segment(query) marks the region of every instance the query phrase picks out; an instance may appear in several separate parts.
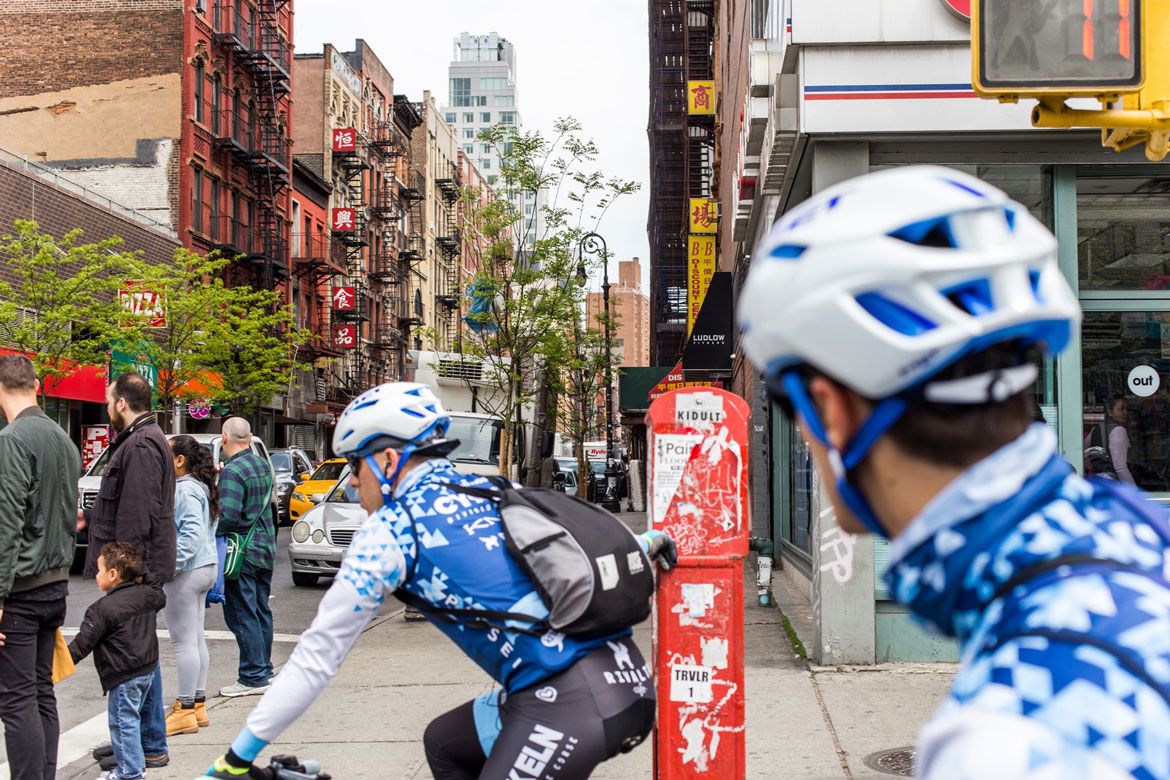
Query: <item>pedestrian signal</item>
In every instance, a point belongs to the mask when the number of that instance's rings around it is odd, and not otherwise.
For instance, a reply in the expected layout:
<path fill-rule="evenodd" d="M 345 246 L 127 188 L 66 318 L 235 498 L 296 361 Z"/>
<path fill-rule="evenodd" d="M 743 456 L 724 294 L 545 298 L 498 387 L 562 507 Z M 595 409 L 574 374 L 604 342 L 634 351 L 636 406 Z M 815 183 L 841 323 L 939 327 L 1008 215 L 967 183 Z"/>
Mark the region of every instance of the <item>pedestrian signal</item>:
<path fill-rule="evenodd" d="M 1137 92 L 1144 82 L 1142 62 L 1142 0 L 975 0 L 972 21 L 975 91 L 986 97 L 1014 97 L 1044 95 L 1082 95 L 1103 96 Z"/>

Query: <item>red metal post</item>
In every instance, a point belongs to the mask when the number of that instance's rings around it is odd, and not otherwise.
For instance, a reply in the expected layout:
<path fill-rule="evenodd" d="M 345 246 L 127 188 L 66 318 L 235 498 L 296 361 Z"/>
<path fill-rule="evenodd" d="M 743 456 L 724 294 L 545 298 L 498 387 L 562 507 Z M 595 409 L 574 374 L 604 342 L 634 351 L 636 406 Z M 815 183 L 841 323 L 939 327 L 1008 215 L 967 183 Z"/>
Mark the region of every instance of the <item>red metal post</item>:
<path fill-rule="evenodd" d="M 659 707 L 655 744 L 655 777 L 661 780 L 684 778 L 736 779 L 745 777 L 743 569 L 750 528 L 748 496 L 748 406 L 741 397 L 722 390 L 694 388 L 671 392 L 653 401 L 647 416 L 649 435 L 648 506 L 651 527 L 669 533 L 679 546 L 679 566 L 660 580 L 656 606 L 654 654 Z"/>

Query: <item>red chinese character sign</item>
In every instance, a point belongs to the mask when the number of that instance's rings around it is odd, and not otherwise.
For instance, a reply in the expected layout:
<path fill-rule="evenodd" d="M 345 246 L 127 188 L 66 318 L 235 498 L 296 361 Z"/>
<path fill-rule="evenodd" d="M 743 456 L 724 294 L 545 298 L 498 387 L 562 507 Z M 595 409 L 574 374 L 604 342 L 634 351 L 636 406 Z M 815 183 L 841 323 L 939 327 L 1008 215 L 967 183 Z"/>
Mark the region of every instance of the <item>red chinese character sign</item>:
<path fill-rule="evenodd" d="M 145 319 L 149 328 L 165 328 L 167 325 L 166 308 L 163 296 L 157 291 L 146 288 L 141 282 L 133 281 L 127 281 L 119 291 L 118 296 L 123 308 L 134 317 L 138 319 Z"/>
<path fill-rule="evenodd" d="M 688 81 L 688 114 L 693 115 L 715 115 L 715 94 L 714 81 L 706 80 L 704 81 Z"/>
<path fill-rule="evenodd" d="M 334 152 L 339 152 L 343 153 L 356 151 L 357 136 L 356 131 L 352 128 L 337 128 L 333 130 L 333 142 L 332 147 Z"/>
<path fill-rule="evenodd" d="M 353 232 L 356 227 L 356 209 L 349 207 L 342 207 L 340 208 L 333 208 L 331 214 L 331 229 L 335 232 Z"/>
<path fill-rule="evenodd" d="M 735 394 L 715 389 L 689 389 L 670 392 L 653 401 L 646 417 L 649 430 L 648 502 L 650 526 L 668 533 L 679 546 L 679 565 L 660 579 L 656 601 L 656 631 L 654 649 L 659 712 L 655 737 L 655 776 L 660 780 L 687 778 L 735 779 L 745 777 L 745 732 L 743 568 L 750 527 L 748 496 L 748 404 Z"/>
<path fill-rule="evenodd" d="M 352 286 L 333 287 L 332 294 L 332 308 L 336 311 L 351 311 L 355 309 L 356 303 L 356 288 Z"/>
<path fill-rule="evenodd" d="M 333 346 L 338 349 L 352 349 L 356 347 L 357 337 L 357 328 L 356 324 L 338 324 L 333 326 Z"/>

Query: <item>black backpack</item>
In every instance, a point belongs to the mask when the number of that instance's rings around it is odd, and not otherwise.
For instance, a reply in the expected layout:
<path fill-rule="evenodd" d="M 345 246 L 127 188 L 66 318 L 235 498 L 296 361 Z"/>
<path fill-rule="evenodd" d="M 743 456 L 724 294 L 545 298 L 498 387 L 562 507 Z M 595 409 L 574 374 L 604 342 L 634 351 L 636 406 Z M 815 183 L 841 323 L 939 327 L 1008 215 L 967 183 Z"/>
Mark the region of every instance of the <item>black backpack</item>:
<path fill-rule="evenodd" d="M 560 492 L 538 488 L 516 488 L 504 478 L 493 478 L 494 490 L 447 484 L 451 490 L 497 502 L 507 551 L 532 582 L 550 614 L 539 622 L 530 615 L 483 609 L 461 609 L 435 605 L 400 587 L 395 595 L 408 606 L 464 624 L 541 635 L 553 630 L 570 635 L 602 635 L 619 631 L 647 619 L 655 589 L 653 566 L 635 535 L 618 518 L 598 506 Z M 530 627 L 516 628 L 513 620 Z"/>

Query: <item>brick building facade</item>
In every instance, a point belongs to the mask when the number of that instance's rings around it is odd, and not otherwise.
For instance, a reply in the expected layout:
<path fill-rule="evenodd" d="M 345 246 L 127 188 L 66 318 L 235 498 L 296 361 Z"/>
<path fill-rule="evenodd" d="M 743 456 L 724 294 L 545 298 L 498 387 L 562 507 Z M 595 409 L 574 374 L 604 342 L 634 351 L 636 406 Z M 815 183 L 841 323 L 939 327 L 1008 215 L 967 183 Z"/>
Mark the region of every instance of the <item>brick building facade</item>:
<path fill-rule="evenodd" d="M 618 280 L 610 285 L 610 311 L 613 318 L 613 331 L 615 362 L 619 366 L 640 367 L 649 366 L 649 296 L 641 287 L 641 264 L 638 257 L 628 260 L 621 260 L 618 264 Z M 603 294 L 599 292 L 589 292 L 587 302 L 587 310 L 591 327 L 595 326 L 597 316 L 603 311 Z"/>

